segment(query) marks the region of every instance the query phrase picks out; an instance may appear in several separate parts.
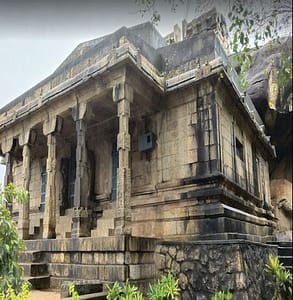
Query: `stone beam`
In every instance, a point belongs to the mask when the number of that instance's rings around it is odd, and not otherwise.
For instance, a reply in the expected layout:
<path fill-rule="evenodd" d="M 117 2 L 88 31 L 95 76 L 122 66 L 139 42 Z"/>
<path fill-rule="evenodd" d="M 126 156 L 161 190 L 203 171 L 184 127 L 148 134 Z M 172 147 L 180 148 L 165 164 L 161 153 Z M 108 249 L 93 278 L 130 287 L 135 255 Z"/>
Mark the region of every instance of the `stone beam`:
<path fill-rule="evenodd" d="M 130 137 L 129 130 L 130 108 L 130 104 L 133 100 L 133 88 L 124 82 L 116 85 L 113 89 L 113 101 L 117 103 L 117 107 L 119 122 L 119 131 L 117 137 L 117 147 L 119 158 L 119 164 L 117 172 L 117 195 L 115 217 L 115 235 L 127 234 L 131 234 L 131 230 L 128 222 L 131 221 L 130 204 L 129 205 L 131 194 L 131 174 L 129 158 L 130 154 Z"/>
<path fill-rule="evenodd" d="M 133 93 L 137 94 L 139 98 L 139 102 L 133 103 L 138 106 L 143 107 L 144 112 L 154 112 L 158 111 L 161 107 L 162 103 L 160 101 L 160 96 L 161 90 L 153 86 L 152 85 L 152 84 L 147 82 L 145 78 L 136 70 L 132 69 L 130 69 L 127 73 L 127 84 L 133 87 Z M 148 84 L 150 84 L 150 87 L 148 87 Z"/>

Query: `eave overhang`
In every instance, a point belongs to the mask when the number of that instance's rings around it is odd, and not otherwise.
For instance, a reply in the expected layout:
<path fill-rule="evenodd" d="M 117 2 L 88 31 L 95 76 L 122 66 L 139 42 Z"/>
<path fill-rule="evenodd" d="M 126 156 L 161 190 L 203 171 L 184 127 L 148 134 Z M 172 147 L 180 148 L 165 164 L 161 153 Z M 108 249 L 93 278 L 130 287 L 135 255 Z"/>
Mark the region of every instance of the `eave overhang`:
<path fill-rule="evenodd" d="M 31 114 L 36 112 L 45 106 L 50 104 L 58 98 L 67 94 L 82 86 L 91 80 L 96 79 L 120 64 L 129 63 L 136 67 L 157 92 L 161 94 L 166 94 L 178 89 L 197 83 L 201 80 L 213 77 L 221 78 L 223 82 L 233 93 L 235 103 L 250 125 L 254 132 L 261 142 L 263 146 L 272 158 L 276 156 L 274 147 L 270 144 L 269 139 L 265 134 L 261 125 L 257 121 L 249 109 L 244 96 L 239 90 L 233 79 L 229 73 L 229 68 L 222 58 L 218 57 L 209 62 L 175 76 L 168 78 L 164 75 L 151 63 L 141 53 L 136 47 L 124 38 L 124 42 L 117 48 L 112 49 L 112 51 L 92 65 L 85 68 L 79 73 L 73 77 L 64 81 L 51 89 L 47 92 L 16 109 L 11 109 L 5 112 L 5 115 L 0 122 L 0 132 L 1 132 L 19 122 Z"/>

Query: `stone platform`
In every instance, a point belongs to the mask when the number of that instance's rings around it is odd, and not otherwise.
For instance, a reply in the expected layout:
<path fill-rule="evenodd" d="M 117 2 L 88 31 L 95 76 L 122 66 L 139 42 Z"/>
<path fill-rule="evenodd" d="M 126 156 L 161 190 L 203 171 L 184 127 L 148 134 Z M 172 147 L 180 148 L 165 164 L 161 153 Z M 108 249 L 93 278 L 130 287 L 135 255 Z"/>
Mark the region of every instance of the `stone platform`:
<path fill-rule="evenodd" d="M 42 264 L 46 264 L 50 283 L 48 287 L 60 290 L 63 282 L 68 281 L 78 282 L 82 280 L 87 281 L 99 281 L 104 286 L 100 289 L 105 291 L 104 284 L 116 281 L 121 283 L 127 280 L 137 285 L 145 292 L 149 285 L 163 273 L 172 272 L 179 280 L 182 299 L 210 299 L 215 292 L 221 290 L 230 290 L 238 300 L 251 299 L 269 299 L 271 290 L 268 284 L 268 278 L 264 270 L 270 254 L 277 255 L 278 246 L 260 243 L 247 240 L 212 240 L 190 241 L 165 241 L 156 239 L 126 236 L 111 236 L 113 237 L 45 240 L 34 240 L 26 241 L 27 251 L 31 255 L 25 254 L 21 255 L 20 261 L 30 258 L 42 258 Z"/>
<path fill-rule="evenodd" d="M 102 282 L 124 282 L 128 279 L 133 282 L 143 286 L 148 286 L 148 284 L 155 276 L 154 254 L 157 240 L 153 239 L 124 236 L 112 236 L 114 237 L 94 238 L 81 238 L 41 240 L 30 240 L 26 241 L 27 251 L 21 255 L 20 260 L 22 264 L 27 264 L 35 265 L 34 259 L 30 261 L 30 257 L 42 257 L 42 265 L 46 264 L 46 269 L 50 278 L 50 284 L 46 288 L 60 289 L 63 281 L 90 280 L 99 280 Z M 35 253 L 30 255 L 27 253 Z M 34 273 L 33 275 L 39 275 Z"/>

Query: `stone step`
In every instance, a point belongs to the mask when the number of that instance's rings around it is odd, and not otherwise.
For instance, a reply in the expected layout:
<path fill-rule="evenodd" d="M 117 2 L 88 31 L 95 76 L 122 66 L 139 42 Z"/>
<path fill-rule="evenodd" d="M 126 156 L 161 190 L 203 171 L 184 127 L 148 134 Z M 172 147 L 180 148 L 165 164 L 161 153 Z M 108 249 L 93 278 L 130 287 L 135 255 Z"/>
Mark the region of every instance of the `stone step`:
<path fill-rule="evenodd" d="M 292 266 L 292 256 L 279 256 L 279 259 L 282 264 L 286 267 L 288 267 Z"/>
<path fill-rule="evenodd" d="M 99 292 L 97 293 L 93 293 L 84 295 L 80 295 L 79 298 L 81 300 L 106 300 L 107 298 L 107 294 L 109 293 L 105 292 Z M 69 297 L 65 297 L 67 298 L 60 298 L 63 300 L 70 300 L 73 298 Z"/>
<path fill-rule="evenodd" d="M 25 276 L 24 278 L 25 280 L 30 282 L 32 286 L 32 289 L 37 289 L 39 290 L 46 289 L 50 288 L 50 277 L 47 273 L 47 275 L 37 276 Z"/>
<path fill-rule="evenodd" d="M 69 297 L 70 296 L 69 291 L 69 285 L 73 283 L 75 287 L 75 289 L 80 296 L 95 293 L 99 293 L 103 291 L 103 283 L 102 283 L 98 280 L 75 280 L 73 281 L 65 281 L 62 283 L 61 290 L 61 298 Z"/>
<path fill-rule="evenodd" d="M 48 267 L 46 263 L 20 263 L 20 265 L 23 269 L 24 273 L 24 276 L 34 277 L 35 276 L 42 276 L 47 274 L 48 272 Z"/>
<path fill-rule="evenodd" d="M 62 277 L 52 276 L 50 278 L 50 288 L 58 290 L 61 290 L 61 285 L 62 287 L 63 282 L 68 281 L 74 282 L 73 281 L 77 279 L 73 278 L 67 277 Z"/>
<path fill-rule="evenodd" d="M 278 255 L 281 256 L 292 256 L 293 254 L 292 248 L 288 247 L 278 247 Z"/>
<path fill-rule="evenodd" d="M 293 242 L 291 241 L 272 241 L 268 243 L 275 245 L 276 245 L 280 247 L 287 247 L 292 248 L 293 244 Z"/>
<path fill-rule="evenodd" d="M 101 265 L 97 264 L 77 264 L 49 263 L 49 273 L 54 277 L 66 277 L 70 278 L 75 277 L 77 281 L 78 279 L 91 280 L 96 280 L 107 281 L 111 280 L 124 281 L 126 280 L 127 266 L 123 264 L 118 265 L 113 263 L 112 265 L 108 264 Z"/>
<path fill-rule="evenodd" d="M 30 263 L 41 262 L 41 261 L 43 258 L 43 253 L 40 251 L 22 251 L 24 252 L 20 252 L 19 257 L 19 262 L 22 263 Z"/>

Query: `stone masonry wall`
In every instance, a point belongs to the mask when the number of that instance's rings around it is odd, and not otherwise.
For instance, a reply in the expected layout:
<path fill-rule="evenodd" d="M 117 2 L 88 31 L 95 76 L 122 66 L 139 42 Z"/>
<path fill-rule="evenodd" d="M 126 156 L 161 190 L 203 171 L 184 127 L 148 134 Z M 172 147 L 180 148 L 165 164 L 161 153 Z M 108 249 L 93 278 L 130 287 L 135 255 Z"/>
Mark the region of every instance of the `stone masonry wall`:
<path fill-rule="evenodd" d="M 276 254 L 277 250 L 276 247 L 258 243 L 239 241 L 234 241 L 178 242 L 163 242 L 157 245 L 155 256 L 155 261 L 158 277 L 163 273 L 172 271 L 179 280 L 180 287 L 182 291 L 182 299 L 195 299 L 199 300 L 211 299 L 212 295 L 217 291 L 223 290 L 225 291 L 230 290 L 233 294 L 233 299 L 241 300 L 248 299 L 271 299 L 271 289 L 268 282 L 266 273 L 264 269 L 268 259 L 269 254 Z"/>
<path fill-rule="evenodd" d="M 63 281 L 70 280 L 99 280 L 102 282 L 124 282 L 128 279 L 142 288 L 146 288 L 153 279 L 155 273 L 154 260 L 153 260 L 156 242 L 156 240 L 152 239 L 124 236 L 111 236 L 113 237 L 93 238 L 76 238 L 49 240 L 32 240 L 26 241 L 27 251 L 34 252 L 40 252 L 43 262 L 47 264 L 48 272 L 50 276 L 50 287 L 59 289 Z"/>

